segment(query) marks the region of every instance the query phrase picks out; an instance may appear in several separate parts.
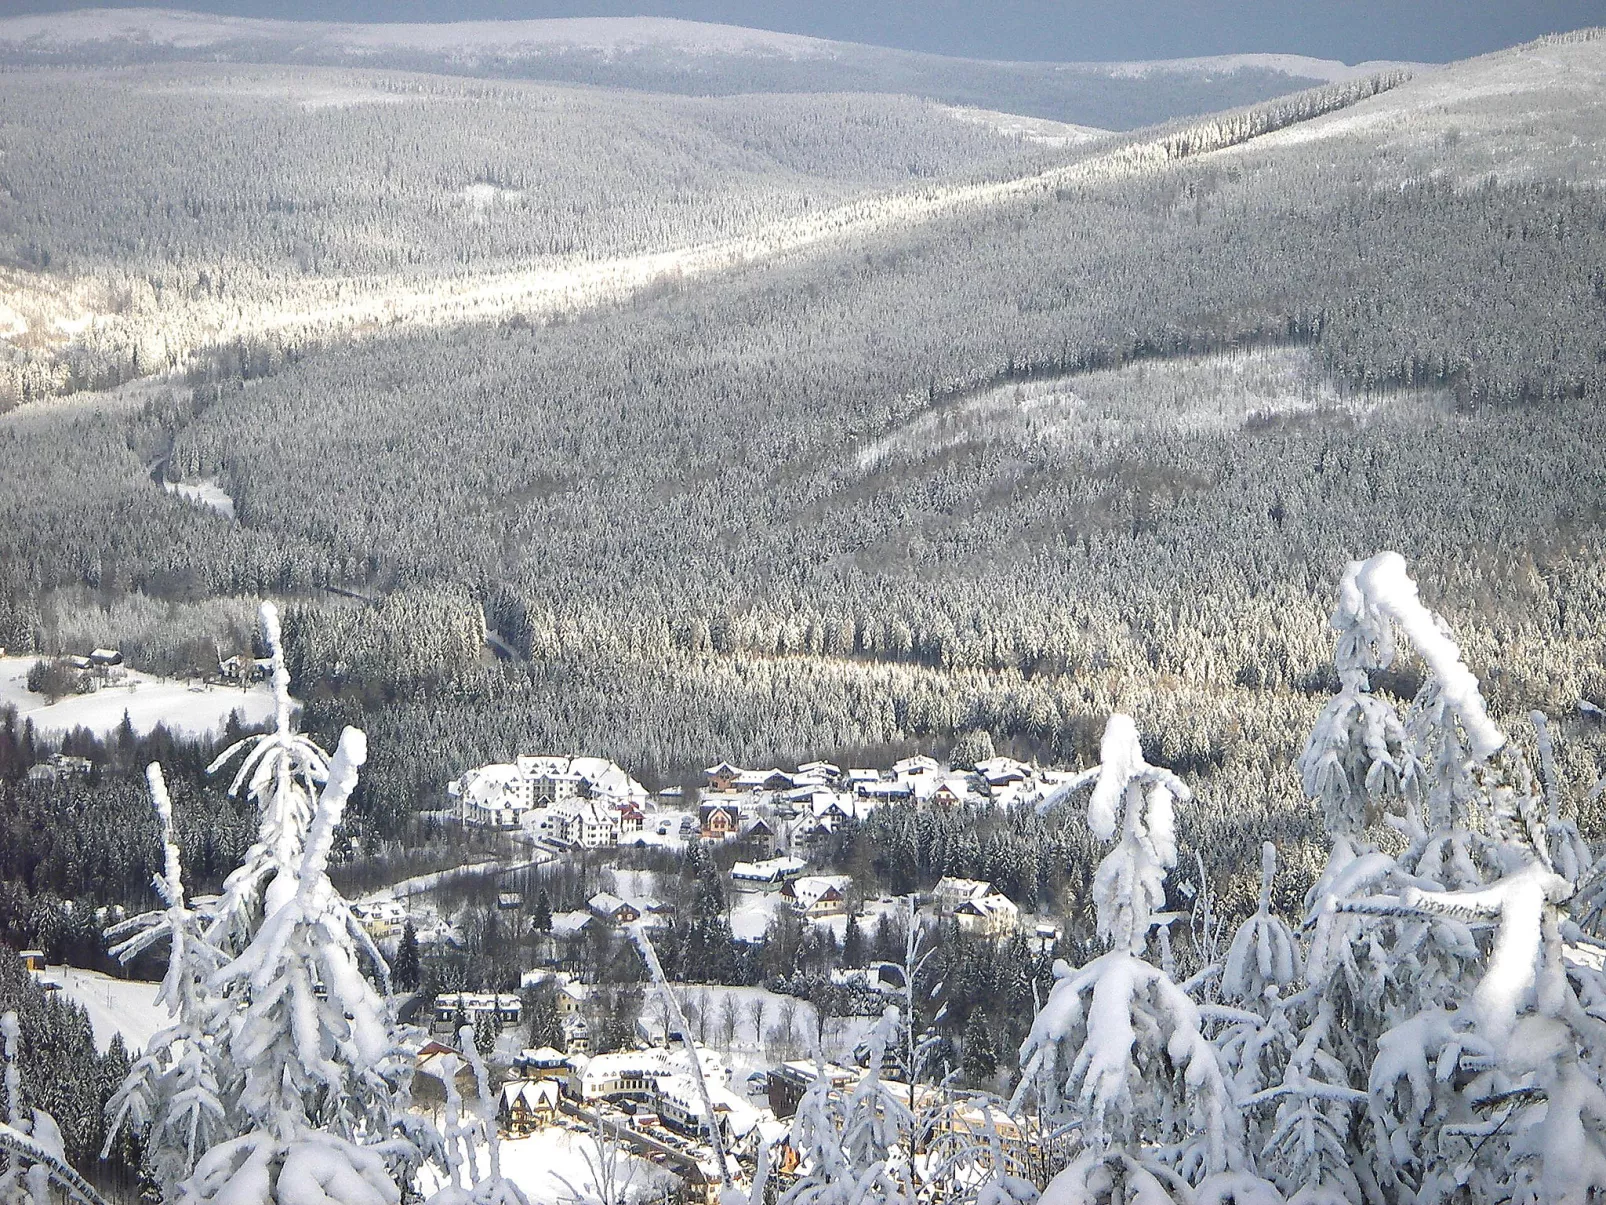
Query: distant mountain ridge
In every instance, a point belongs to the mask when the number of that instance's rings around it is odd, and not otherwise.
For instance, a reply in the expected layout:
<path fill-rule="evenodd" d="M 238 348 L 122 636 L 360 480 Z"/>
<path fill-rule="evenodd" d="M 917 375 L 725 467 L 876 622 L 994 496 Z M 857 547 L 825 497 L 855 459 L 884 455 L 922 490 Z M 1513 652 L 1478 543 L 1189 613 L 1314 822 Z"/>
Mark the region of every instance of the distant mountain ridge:
<path fill-rule="evenodd" d="M 697 95 L 755 92 L 853 92 L 904 93 L 939 101 L 1101 128 L 1126 129 L 1247 104 L 1323 83 L 1342 81 L 1401 66 L 1389 63 L 1348 64 L 1296 55 L 1252 54 L 1140 62 L 1029 63 L 953 58 L 748 28 L 663 18 L 581 18 L 429 24 L 360 24 L 281 21 L 158 9 L 101 8 L 0 19 L 0 63 L 98 64 L 203 59 L 227 61 L 377 66 L 484 76 L 530 78 Z"/>

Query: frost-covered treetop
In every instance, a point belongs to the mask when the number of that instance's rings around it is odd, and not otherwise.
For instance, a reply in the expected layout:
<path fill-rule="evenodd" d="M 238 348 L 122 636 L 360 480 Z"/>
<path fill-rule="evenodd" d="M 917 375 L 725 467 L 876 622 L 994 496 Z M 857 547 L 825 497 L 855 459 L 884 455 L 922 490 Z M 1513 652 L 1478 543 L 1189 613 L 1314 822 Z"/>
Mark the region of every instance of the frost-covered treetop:
<path fill-rule="evenodd" d="M 1423 605 L 1401 555 L 1384 551 L 1365 561 L 1351 562 L 1344 574 L 1331 624 L 1337 633 L 1335 661 L 1341 685 L 1308 738 L 1298 763 L 1305 793 L 1322 804 L 1327 831 L 1336 839 L 1357 843 L 1366 827 L 1385 812 L 1425 813 L 1429 825 L 1436 828 L 1456 823 L 1478 792 L 1474 773 L 1507 747 L 1507 737 L 1490 717 L 1478 685 L 1442 619 Z M 1404 635 L 1426 664 L 1430 676 L 1404 719 L 1391 703 L 1370 693 L 1370 673 L 1388 668 L 1395 662 L 1397 632 Z"/>
<path fill-rule="evenodd" d="M 285 664 L 279 616 L 274 603 L 264 601 L 259 612 L 261 635 L 269 651 L 271 683 L 275 701 L 275 730 L 243 739 L 221 754 L 208 769 L 215 772 L 242 750 L 246 752 L 229 792 L 248 790 L 259 808 L 259 834 L 241 866 L 228 877 L 208 936 L 215 942 L 238 941 L 248 929 L 251 918 L 272 913 L 294 893 L 294 873 L 299 864 L 318 792 L 330 775 L 330 755 L 293 727 L 289 674 Z"/>
<path fill-rule="evenodd" d="M 1129 716 L 1114 714 L 1108 720 L 1101 744 L 1101 765 L 1088 807 L 1088 823 L 1093 834 L 1106 842 L 1120 835 L 1115 849 L 1101 862 L 1093 884 L 1099 932 L 1112 948 L 1142 953 L 1155 913 L 1163 909 L 1165 871 L 1177 863 L 1173 802 L 1191 800 L 1191 790 L 1170 771 L 1149 765 L 1144 758 L 1135 723 Z"/>

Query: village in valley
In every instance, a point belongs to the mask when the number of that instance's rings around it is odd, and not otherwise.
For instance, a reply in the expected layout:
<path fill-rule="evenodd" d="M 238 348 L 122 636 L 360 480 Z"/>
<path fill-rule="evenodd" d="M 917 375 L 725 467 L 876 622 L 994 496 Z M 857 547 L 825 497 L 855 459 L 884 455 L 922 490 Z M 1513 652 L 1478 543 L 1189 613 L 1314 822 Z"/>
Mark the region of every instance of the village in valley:
<path fill-rule="evenodd" d="M 993 946 L 1015 940 L 1037 960 L 1052 956 L 1061 928 L 983 881 L 946 875 L 927 891 L 892 896 L 829 865 L 843 832 L 891 804 L 939 810 L 1052 806 L 1087 778 L 999 756 L 984 757 L 963 770 L 917 754 L 880 771 L 811 761 L 790 770 L 710 765 L 699 784 L 651 792 L 617 764 L 595 757 L 527 756 L 470 770 L 449 784 L 450 816 L 467 833 L 499 835 L 511 852 L 501 865 L 463 867 L 476 886 L 468 895 L 448 871 L 368 894 L 353 910 L 414 993 L 403 1013 L 430 1033 L 416 1056 L 428 1082 L 471 1033 L 496 1077 L 504 1167 L 560 1164 L 575 1143 L 619 1147 L 636 1177 L 630 1196 L 695 1198 L 719 1181 L 717 1162 L 726 1156 L 750 1174 L 762 1148 L 781 1182 L 796 1163 L 786 1140 L 789 1122 L 810 1085 L 823 1075 L 833 1093 L 850 1093 L 869 1071 L 871 1030 L 890 1003 L 929 1029 L 884 1054 L 878 1072 L 916 1110 L 929 1107 L 945 1128 L 1006 1130 L 1015 1145 L 1024 1142 L 1008 1115 L 984 1116 L 980 1106 L 935 1108 L 939 1082 L 958 1065 L 927 1065 L 935 1004 L 921 1012 L 933 985 L 916 983 L 912 967 L 946 933 Z M 724 973 L 674 956 L 701 921 L 679 892 L 688 861 L 723 915 L 717 932 L 752 965 Z M 680 972 L 666 998 L 647 979 L 637 948 L 642 939 L 659 947 Z M 752 968 L 787 942 L 820 974 L 756 976 Z M 485 952 L 485 926 L 502 935 L 496 950 L 527 950 L 526 966 Z M 704 1090 L 721 1130 L 718 1156 L 704 1122 Z M 986 1088 L 992 1063 L 966 1086 Z"/>

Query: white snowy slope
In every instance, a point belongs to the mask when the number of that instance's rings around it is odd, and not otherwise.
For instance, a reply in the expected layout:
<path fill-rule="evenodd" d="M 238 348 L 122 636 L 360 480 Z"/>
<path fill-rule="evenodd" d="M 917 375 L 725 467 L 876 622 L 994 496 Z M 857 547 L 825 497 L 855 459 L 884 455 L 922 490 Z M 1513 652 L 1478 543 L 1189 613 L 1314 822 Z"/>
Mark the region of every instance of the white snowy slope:
<path fill-rule="evenodd" d="M 0 43 L 57 49 L 101 43 L 123 42 L 187 50 L 203 49 L 227 43 L 316 39 L 326 49 L 359 53 L 385 50 L 414 50 L 448 54 L 493 52 L 501 56 L 516 56 L 522 51 L 584 50 L 614 53 L 645 48 L 658 48 L 696 54 L 767 54 L 799 58 L 831 56 L 835 43 L 815 38 L 727 25 L 648 17 L 364 24 L 290 21 L 223 16 L 177 10 L 96 8 L 62 13 L 25 15 L 0 20 Z"/>
<path fill-rule="evenodd" d="M 1111 131 L 1093 127 L 966 106 L 942 106 L 955 120 L 993 130 L 1002 136 L 1018 138 L 1024 142 L 1053 147 L 1073 146 L 1107 136 Z"/>
<path fill-rule="evenodd" d="M 1237 158 L 1304 146 L 1324 156 L 1338 153 L 1337 142 L 1364 146 L 1379 164 L 1392 160 L 1403 168 L 1400 176 L 1447 176 L 1470 183 L 1496 176 L 1505 180 L 1551 178 L 1582 184 L 1606 182 L 1606 37 L 1582 35 L 1527 44 L 1415 75 L 1408 83 L 1343 110 L 1283 129 L 1219 153 Z"/>
<path fill-rule="evenodd" d="M 1102 68 L 1115 77 L 1138 78 L 1165 73 L 1216 76 L 1244 70 L 1255 70 L 1329 82 L 1339 82 L 1402 68 L 1419 71 L 1432 65 L 1407 61 L 1371 60 L 1352 65 L 1340 61 L 1293 54 L 1259 53 L 1238 54 L 1157 60 L 1075 64 L 1087 68 Z"/>
<path fill-rule="evenodd" d="M 137 734 L 148 734 L 160 724 L 179 734 L 195 736 L 220 733 L 232 713 L 238 712 L 245 724 L 260 724 L 271 718 L 274 704 L 268 688 L 260 683 L 247 690 L 223 686 L 196 686 L 131 670 L 120 680 L 89 694 L 66 697 L 53 704 L 27 689 L 27 674 L 37 657 L 0 657 L 0 706 L 15 706 L 20 720 L 31 722 L 39 735 L 55 739 L 81 727 L 102 736 L 114 732 L 126 714 Z"/>
<path fill-rule="evenodd" d="M 176 50 L 201 50 L 230 44 L 315 41 L 323 52 L 339 51 L 358 56 L 385 51 L 416 51 L 450 56 L 491 54 L 502 59 L 558 52 L 596 52 L 607 56 L 652 48 L 690 55 L 759 55 L 800 60 L 837 57 L 846 52 L 880 51 L 884 48 L 739 26 L 659 17 L 573 18 L 377 24 L 290 21 L 227 16 L 170 9 L 88 8 L 69 12 L 23 15 L 0 20 L 0 44 L 54 50 L 117 42 Z M 1250 53 L 1160 60 L 1064 63 L 1059 66 L 1121 78 L 1140 78 L 1163 74 L 1215 77 L 1253 70 L 1302 80 L 1341 81 L 1408 64 L 1378 61 L 1356 64 L 1292 54 Z"/>
<path fill-rule="evenodd" d="M 153 982 L 119 979 L 97 972 L 68 967 L 52 967 L 47 976 L 61 985 L 63 995 L 85 1009 L 90 1021 L 97 1048 L 103 1051 L 108 1048 L 114 1036 L 120 1033 L 129 1051 L 144 1050 L 154 1034 L 172 1023 L 165 1007 L 157 1005 L 155 998 L 160 985 Z"/>

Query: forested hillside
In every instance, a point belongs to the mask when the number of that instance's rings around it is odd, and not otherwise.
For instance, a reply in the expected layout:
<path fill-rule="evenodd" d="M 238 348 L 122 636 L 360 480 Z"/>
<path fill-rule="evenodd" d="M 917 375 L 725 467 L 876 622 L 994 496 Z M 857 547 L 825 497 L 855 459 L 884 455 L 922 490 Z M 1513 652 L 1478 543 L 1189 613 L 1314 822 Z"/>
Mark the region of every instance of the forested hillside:
<path fill-rule="evenodd" d="M 691 98 L 359 71 L 184 65 L 114 71 L 20 71 L 0 75 L 0 283 L 1 407 L 35 396 L 105 385 L 188 364 L 191 354 L 216 347 L 236 368 L 258 373 L 333 334 L 404 318 L 428 301 L 442 322 L 473 315 L 489 279 L 559 310 L 607 287 L 616 262 L 636 284 L 679 271 L 673 252 L 799 223 L 860 197 L 962 175 L 1012 175 L 1038 162 L 1040 145 L 909 97 L 848 95 Z"/>
<path fill-rule="evenodd" d="M 660 781 L 721 756 L 758 763 L 836 751 L 937 746 L 980 728 L 1002 746 L 1070 762 L 1085 759 L 1108 711 L 1127 710 L 1158 743 L 1149 754 L 1192 780 L 1200 803 L 1182 813 L 1224 868 L 1248 866 L 1270 824 L 1309 834 L 1289 760 L 1332 681 L 1326 588 L 1350 558 L 1379 546 L 1400 548 L 1459 630 L 1501 716 L 1544 705 L 1563 723 L 1562 764 L 1582 775 L 1593 734 L 1577 700 L 1603 701 L 1601 394 L 1606 378 L 1606 204 L 1599 194 L 1603 41 L 1583 37 L 1528 46 L 1393 87 L 1314 120 L 1319 103 L 1224 118 L 1072 159 L 1053 184 L 976 194 L 903 230 L 883 223 L 544 324 L 513 318 L 374 334 L 284 367 L 218 360 L 183 382 L 132 384 L 107 397 L 27 406 L 0 420 L 0 553 L 16 584 L 0 598 L 0 639 L 50 644 L 67 616 L 134 592 L 167 603 L 172 627 L 192 631 L 206 599 L 285 596 L 291 658 L 320 732 L 359 718 L 375 741 L 359 804 L 388 827 L 464 767 L 536 747 L 598 751 Z M 901 102 L 880 110 L 907 122 L 858 163 L 813 162 L 820 178 L 885 182 L 906 136 L 942 170 L 988 174 L 985 138 Z M 217 481 L 235 499 L 237 523 L 160 492 L 148 473 Z M 500 216 L 486 227 L 487 253 L 516 255 L 542 228 Z M 711 122 L 748 122 L 755 107 L 696 102 Z M 813 111 L 841 115 L 892 104 L 845 97 Z M 481 642 L 487 626 L 513 655 L 496 662 Z M 374 601 L 327 602 L 329 585 Z M 231 225 L 199 223 L 225 246 Z M 330 122 L 376 121 L 358 107 Z"/>

